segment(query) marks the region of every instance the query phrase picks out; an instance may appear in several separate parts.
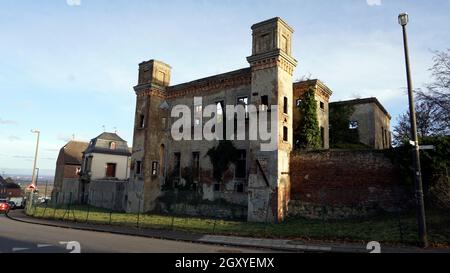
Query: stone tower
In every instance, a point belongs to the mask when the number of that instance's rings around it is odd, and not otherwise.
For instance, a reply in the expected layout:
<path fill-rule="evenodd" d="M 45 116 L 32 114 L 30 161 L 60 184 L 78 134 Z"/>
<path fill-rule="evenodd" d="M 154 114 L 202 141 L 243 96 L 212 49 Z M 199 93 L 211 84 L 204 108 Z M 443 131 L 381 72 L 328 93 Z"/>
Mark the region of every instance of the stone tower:
<path fill-rule="evenodd" d="M 252 55 L 247 59 L 251 67 L 251 92 L 253 101 L 259 102 L 259 112 L 264 111 L 272 105 L 277 105 L 277 118 L 275 124 L 271 124 L 271 128 L 276 129 L 276 148 L 270 151 L 262 151 L 259 142 L 252 142 L 251 147 L 252 163 L 249 176 L 248 189 L 248 221 L 257 222 L 278 222 L 283 220 L 287 212 L 287 205 L 289 197 L 290 182 L 289 175 L 289 159 L 293 144 L 292 122 L 293 118 L 293 88 L 292 73 L 298 62 L 291 55 L 293 29 L 278 17 L 252 25 L 253 36 Z"/>
<path fill-rule="evenodd" d="M 148 211 L 153 209 L 155 205 L 155 200 L 160 194 L 160 173 L 164 171 L 160 166 L 164 159 L 164 142 L 166 139 L 167 128 L 168 106 L 165 100 L 166 94 L 166 88 L 170 85 L 171 67 L 165 63 L 155 60 L 151 60 L 139 64 L 139 72 L 138 85 L 134 87 L 136 95 L 136 104 L 132 155 L 131 162 L 130 181 L 128 185 L 128 194 L 126 200 L 126 205 L 127 211 Z"/>

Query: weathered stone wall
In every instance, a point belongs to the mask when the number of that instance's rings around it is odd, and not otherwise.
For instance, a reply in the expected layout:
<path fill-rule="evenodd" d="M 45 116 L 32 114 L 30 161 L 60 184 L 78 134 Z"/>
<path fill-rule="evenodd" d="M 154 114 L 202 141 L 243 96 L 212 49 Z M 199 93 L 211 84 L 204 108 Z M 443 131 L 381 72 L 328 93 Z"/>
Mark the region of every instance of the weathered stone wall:
<path fill-rule="evenodd" d="M 125 207 L 126 181 L 100 180 L 94 180 L 89 183 L 89 194 L 88 203 L 95 207 L 110 209 L 116 211 L 124 211 Z"/>
<path fill-rule="evenodd" d="M 164 214 L 177 215 L 186 215 L 199 217 L 220 218 L 243 220 L 247 218 L 247 198 L 240 204 L 232 202 L 224 198 L 230 198 L 231 194 L 218 193 L 214 201 L 204 200 L 201 195 L 191 192 L 181 192 L 162 192 L 161 196 L 157 199 L 157 204 L 155 208 L 152 212 Z M 241 200 L 239 197 L 237 200 Z"/>
<path fill-rule="evenodd" d="M 329 150 L 317 152 L 304 152 L 296 153 L 291 156 L 291 179 L 292 183 L 289 215 L 317 218 L 323 217 L 332 218 L 337 218 L 367 215 L 379 210 L 392 211 L 399 209 L 405 204 L 405 196 L 398 171 L 388 158 L 381 151 L 340 151 Z"/>
<path fill-rule="evenodd" d="M 62 186 L 60 191 L 54 193 L 58 204 L 78 203 L 79 199 L 79 193 L 80 183 L 78 178 L 64 178 L 62 181 Z"/>

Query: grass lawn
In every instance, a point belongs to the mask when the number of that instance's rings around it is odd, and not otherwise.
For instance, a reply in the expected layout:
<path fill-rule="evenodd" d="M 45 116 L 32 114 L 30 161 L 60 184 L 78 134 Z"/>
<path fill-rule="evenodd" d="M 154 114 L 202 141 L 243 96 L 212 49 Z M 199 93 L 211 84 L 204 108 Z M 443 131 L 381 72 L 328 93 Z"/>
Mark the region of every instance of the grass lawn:
<path fill-rule="evenodd" d="M 69 212 L 66 207 L 51 207 L 39 206 L 30 211 L 30 215 L 39 218 L 55 219 L 102 224 L 137 226 L 139 221 L 139 228 L 173 229 L 212 234 L 233 235 L 269 238 L 284 238 L 304 240 L 310 240 L 369 241 L 376 241 L 395 244 L 415 244 L 417 239 L 417 227 L 415 213 L 387 214 L 361 219 L 333 220 L 315 220 L 299 218 L 292 218 L 280 224 L 251 223 L 238 221 L 189 217 L 174 217 L 165 215 L 143 214 L 132 214 L 114 212 L 110 214 L 110 210 L 81 206 L 72 206 Z M 436 246 L 450 246 L 450 211 L 427 210 L 427 223 L 430 242 Z"/>

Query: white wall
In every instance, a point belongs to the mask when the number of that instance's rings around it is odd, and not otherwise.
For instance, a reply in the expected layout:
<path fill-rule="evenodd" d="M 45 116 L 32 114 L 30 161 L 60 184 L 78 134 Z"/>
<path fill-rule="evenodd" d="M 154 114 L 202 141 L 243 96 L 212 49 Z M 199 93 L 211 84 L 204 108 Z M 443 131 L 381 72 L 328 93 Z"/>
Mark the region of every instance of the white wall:
<path fill-rule="evenodd" d="M 124 180 L 129 178 L 129 157 L 121 155 L 115 155 L 95 153 L 88 154 L 93 156 L 91 166 L 91 180 L 101 179 L 105 178 L 106 174 L 106 167 L 107 163 L 116 163 L 116 178 L 119 179 Z"/>

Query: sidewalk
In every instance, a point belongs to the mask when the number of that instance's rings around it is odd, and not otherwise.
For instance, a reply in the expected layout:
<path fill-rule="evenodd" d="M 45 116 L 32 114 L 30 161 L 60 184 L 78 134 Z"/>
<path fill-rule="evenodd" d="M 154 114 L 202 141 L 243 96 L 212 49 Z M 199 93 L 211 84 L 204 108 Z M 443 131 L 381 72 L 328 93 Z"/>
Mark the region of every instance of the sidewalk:
<path fill-rule="evenodd" d="M 284 239 L 264 239 L 244 237 L 216 235 L 212 235 L 176 230 L 148 229 L 143 229 L 134 227 L 122 226 L 103 225 L 66 221 L 39 219 L 28 216 L 21 210 L 10 211 L 8 216 L 10 219 L 27 223 L 66 228 L 127 235 L 148 237 L 162 239 L 192 242 L 243 247 L 271 249 L 274 250 L 290 252 L 322 252 L 345 253 L 369 253 L 365 245 L 361 243 L 333 243 L 310 241 L 304 241 Z M 417 247 L 408 247 L 386 246 L 381 245 L 381 253 L 450 253 L 450 249 L 429 249 L 425 250 Z"/>

